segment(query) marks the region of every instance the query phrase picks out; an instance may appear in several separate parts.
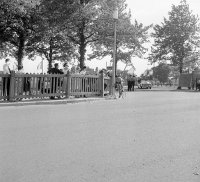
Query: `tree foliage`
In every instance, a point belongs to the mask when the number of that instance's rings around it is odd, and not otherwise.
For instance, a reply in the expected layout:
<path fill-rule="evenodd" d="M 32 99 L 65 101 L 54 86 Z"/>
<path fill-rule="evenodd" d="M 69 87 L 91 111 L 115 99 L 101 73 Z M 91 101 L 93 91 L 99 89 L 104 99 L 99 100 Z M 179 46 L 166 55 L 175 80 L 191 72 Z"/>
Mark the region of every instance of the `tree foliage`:
<path fill-rule="evenodd" d="M 29 0 L 28 1 L 22 0 L 2 0 L 0 3 L 0 41 L 2 49 L 0 50 L 5 52 L 8 51 L 12 56 L 16 57 L 17 61 L 18 61 L 18 65 L 21 65 L 24 54 L 25 48 L 28 41 L 32 34 L 34 34 L 34 24 L 36 23 L 37 19 L 37 0 L 33 1 Z M 11 51 L 7 50 L 10 49 Z"/>
<path fill-rule="evenodd" d="M 33 57 L 36 55 L 43 55 L 47 59 L 49 64 L 48 68 L 50 69 L 52 65 L 52 63 L 56 60 L 64 61 L 69 60 L 74 57 L 76 52 L 70 42 L 66 35 L 67 34 L 66 30 L 63 30 L 63 24 L 66 24 L 69 20 L 72 13 L 75 8 L 73 1 L 55 0 L 50 1 L 46 0 L 42 0 L 39 6 L 39 18 L 38 25 L 36 29 L 35 33 L 28 45 L 26 50 L 29 55 L 29 57 Z"/>
<path fill-rule="evenodd" d="M 187 0 L 182 0 L 178 6 L 172 5 L 172 9 L 169 13 L 169 19 L 164 18 L 164 22 L 160 25 L 155 25 L 154 30 L 153 37 L 155 38 L 155 42 L 152 48 L 152 52 L 150 58 L 152 62 L 156 62 L 162 60 L 171 60 L 172 64 L 179 67 L 180 74 L 183 70 L 184 66 L 184 60 L 189 60 L 191 56 L 197 60 L 199 56 L 197 48 L 199 47 L 199 25 L 198 21 L 199 21 L 198 17 L 192 14 L 186 1 Z"/>
<path fill-rule="evenodd" d="M 127 9 L 127 5 L 125 0 L 120 0 L 117 4 L 119 17 L 118 17 L 116 30 L 117 32 L 117 43 L 116 48 L 117 52 L 116 63 L 116 65 L 118 61 L 120 61 L 126 64 L 130 64 L 131 62 L 131 58 L 135 56 L 142 57 L 142 56 L 145 52 L 147 50 L 144 46 L 144 42 L 148 42 L 148 31 L 151 26 L 152 25 L 146 26 L 142 25 L 144 24 L 139 23 L 135 20 L 134 24 L 131 21 L 131 14 Z M 100 25 L 101 28 L 98 29 L 98 31 L 100 38 L 92 44 L 91 45 L 93 52 L 89 55 L 89 59 L 93 59 L 96 58 L 101 59 L 107 56 L 113 56 L 114 33 L 114 21 L 112 17 L 113 10 L 114 4 L 113 6 L 114 1 L 107 1 L 107 9 L 111 9 L 109 14 L 106 13 L 102 15 Z"/>
<path fill-rule="evenodd" d="M 150 26 L 144 26 L 136 21 L 132 24 L 131 19 L 131 14 L 127 9 L 126 0 L 40 0 L 0 0 L 0 51 L 2 56 L 10 55 L 15 56 L 20 66 L 24 56 L 28 55 L 30 58 L 36 55 L 41 55 L 45 56 L 49 63 L 49 69 L 54 60 L 70 60 L 75 58 L 78 59 L 81 69 L 85 64 L 86 51 L 89 47 L 93 49 L 93 54 L 88 57 L 91 59 L 103 57 L 107 55 L 112 55 L 113 43 L 113 18 L 112 16 L 114 7 L 118 6 L 119 12 L 119 19 L 117 23 L 117 60 L 123 62 L 127 65 L 131 65 L 131 57 L 136 56 L 141 56 L 146 50 L 143 44 L 148 41 L 148 30 Z"/>
<path fill-rule="evenodd" d="M 159 65 L 153 68 L 153 77 L 157 79 L 162 83 L 164 83 L 168 81 L 168 79 L 170 72 L 171 71 L 169 66 L 168 65 L 164 63 L 160 63 Z"/>

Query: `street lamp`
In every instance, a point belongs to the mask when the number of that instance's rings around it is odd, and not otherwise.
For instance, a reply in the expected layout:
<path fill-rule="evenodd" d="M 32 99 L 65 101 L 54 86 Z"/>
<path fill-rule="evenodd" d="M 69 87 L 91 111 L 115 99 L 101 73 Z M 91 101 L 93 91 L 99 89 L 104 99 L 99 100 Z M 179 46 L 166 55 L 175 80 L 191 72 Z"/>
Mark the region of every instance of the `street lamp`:
<path fill-rule="evenodd" d="M 116 60 L 116 28 L 118 17 L 118 8 L 116 7 L 113 12 L 114 26 L 114 38 L 113 53 L 113 58 L 112 73 L 112 95 L 114 95 L 115 89 L 115 78 L 116 72 L 115 74 Z"/>

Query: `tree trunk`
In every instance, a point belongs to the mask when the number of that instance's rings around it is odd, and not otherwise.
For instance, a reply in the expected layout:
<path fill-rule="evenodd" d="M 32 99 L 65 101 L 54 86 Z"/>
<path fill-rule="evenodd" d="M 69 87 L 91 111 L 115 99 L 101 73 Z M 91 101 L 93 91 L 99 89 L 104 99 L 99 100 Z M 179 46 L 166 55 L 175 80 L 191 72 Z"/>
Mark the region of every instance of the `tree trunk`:
<path fill-rule="evenodd" d="M 17 57 L 18 67 L 21 66 L 22 66 L 22 62 L 24 55 L 25 40 L 24 36 L 22 34 L 19 38 L 19 44 L 17 53 Z"/>
<path fill-rule="evenodd" d="M 53 55 L 53 41 L 51 37 L 49 44 L 50 44 L 49 50 L 48 63 L 48 69 L 49 71 L 52 67 Z"/>
<path fill-rule="evenodd" d="M 85 58 L 86 48 L 85 44 L 80 44 L 79 48 L 79 52 L 80 56 L 79 58 L 80 68 L 82 69 L 85 65 Z"/>
<path fill-rule="evenodd" d="M 183 69 L 183 59 L 182 57 L 179 61 L 179 69 L 180 75 L 182 73 Z M 181 85 L 180 87 L 179 85 L 177 89 L 181 89 Z"/>
<path fill-rule="evenodd" d="M 180 63 L 179 68 L 180 75 L 182 73 L 183 69 L 183 67 L 182 63 Z"/>
<path fill-rule="evenodd" d="M 79 53 L 80 57 L 79 58 L 80 68 L 82 69 L 85 65 L 85 59 L 86 47 L 86 43 L 85 43 L 86 41 L 84 33 L 85 26 L 85 22 L 84 19 L 83 19 L 79 29 L 79 42 L 80 40 L 79 49 Z"/>

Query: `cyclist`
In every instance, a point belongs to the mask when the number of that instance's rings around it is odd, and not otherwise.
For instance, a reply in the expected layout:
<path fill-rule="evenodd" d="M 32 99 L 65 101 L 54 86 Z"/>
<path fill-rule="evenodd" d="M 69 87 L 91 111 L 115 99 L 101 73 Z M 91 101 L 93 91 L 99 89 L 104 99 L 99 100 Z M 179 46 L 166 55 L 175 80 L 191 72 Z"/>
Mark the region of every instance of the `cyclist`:
<path fill-rule="evenodd" d="M 122 95 L 123 91 L 123 80 L 120 75 L 116 75 L 115 88 L 115 89 L 119 91 L 119 99 Z"/>

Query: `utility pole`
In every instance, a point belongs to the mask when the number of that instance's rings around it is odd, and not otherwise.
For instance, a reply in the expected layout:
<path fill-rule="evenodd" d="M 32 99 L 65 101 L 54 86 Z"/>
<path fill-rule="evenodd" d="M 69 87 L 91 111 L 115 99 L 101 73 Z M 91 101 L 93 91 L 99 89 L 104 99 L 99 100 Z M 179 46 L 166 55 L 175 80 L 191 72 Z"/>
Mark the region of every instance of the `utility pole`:
<path fill-rule="evenodd" d="M 118 9 L 116 6 L 115 9 L 113 13 L 114 25 L 114 38 L 113 53 L 113 58 L 112 73 L 112 95 L 114 95 L 115 91 L 115 83 L 116 69 L 115 71 L 116 65 L 116 46 L 117 30 L 116 31 L 117 27 L 118 13 Z"/>

